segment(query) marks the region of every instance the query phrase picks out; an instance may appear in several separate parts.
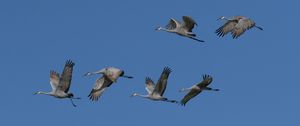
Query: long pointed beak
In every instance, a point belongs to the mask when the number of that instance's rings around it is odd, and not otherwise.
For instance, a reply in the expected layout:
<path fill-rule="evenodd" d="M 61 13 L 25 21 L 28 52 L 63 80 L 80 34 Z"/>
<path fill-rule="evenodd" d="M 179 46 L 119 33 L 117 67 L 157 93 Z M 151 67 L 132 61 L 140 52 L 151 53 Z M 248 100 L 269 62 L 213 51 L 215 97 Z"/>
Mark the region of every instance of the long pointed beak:
<path fill-rule="evenodd" d="M 154 29 L 157 31 L 163 29 L 161 28 L 163 27 L 158 27 Z"/>
<path fill-rule="evenodd" d="M 83 76 L 89 76 L 93 74 L 90 72 L 85 73 Z"/>
<path fill-rule="evenodd" d="M 223 18 L 219 18 L 215 21 L 218 21 L 222 19 Z"/>

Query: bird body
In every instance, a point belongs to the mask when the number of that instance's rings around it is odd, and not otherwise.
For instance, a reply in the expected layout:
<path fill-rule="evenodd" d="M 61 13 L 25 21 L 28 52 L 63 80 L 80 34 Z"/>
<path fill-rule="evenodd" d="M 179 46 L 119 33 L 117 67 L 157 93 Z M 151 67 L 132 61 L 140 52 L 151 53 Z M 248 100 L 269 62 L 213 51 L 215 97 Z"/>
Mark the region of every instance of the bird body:
<path fill-rule="evenodd" d="M 224 36 L 228 33 L 231 32 L 233 38 L 235 39 L 242 35 L 245 31 L 250 29 L 254 27 L 258 28 L 258 29 L 262 30 L 264 29 L 256 25 L 254 21 L 249 18 L 242 16 L 234 16 L 234 17 L 229 19 L 223 16 L 218 19 L 219 20 L 226 20 L 227 22 L 222 26 L 218 28 L 215 32 L 219 37 L 223 37 Z"/>
<path fill-rule="evenodd" d="M 175 33 L 181 36 L 187 37 L 195 40 L 199 42 L 205 42 L 202 40 L 200 40 L 196 38 L 196 34 L 193 33 L 192 30 L 197 23 L 190 17 L 188 16 L 183 16 L 182 19 L 183 19 L 183 23 L 180 22 L 172 18 L 170 20 L 168 24 L 164 27 L 159 27 L 155 30 L 161 30 L 172 33 Z"/>
<path fill-rule="evenodd" d="M 50 84 L 52 88 L 52 91 L 50 92 L 45 92 L 39 91 L 34 94 L 43 94 L 52 96 L 58 98 L 62 99 L 64 98 L 68 98 L 70 99 L 73 106 L 75 107 L 77 106 L 73 103 L 72 99 L 81 99 L 79 98 L 74 98 L 74 96 L 72 93 L 68 92 L 71 84 L 72 74 L 73 70 L 73 66 L 75 65 L 71 60 L 67 60 L 62 74 L 60 78 L 60 74 L 54 71 L 50 71 Z"/>
<path fill-rule="evenodd" d="M 121 77 L 130 78 L 134 78 L 131 76 L 124 75 L 124 71 L 118 68 L 112 67 L 107 67 L 95 72 L 88 72 L 83 76 L 88 76 L 98 74 L 102 74 L 102 77 L 98 78 L 96 81 L 92 90 L 88 96 L 92 101 L 97 101 L 101 95 L 102 95 L 104 91 L 114 83 L 116 83 L 118 78 Z"/>
<path fill-rule="evenodd" d="M 132 96 L 138 96 L 140 97 L 149 99 L 155 101 L 164 101 L 173 103 L 177 103 L 177 101 L 175 100 L 168 100 L 168 98 L 163 97 L 163 95 L 166 89 L 167 85 L 167 81 L 170 73 L 171 73 L 171 69 L 169 67 L 165 67 L 156 85 L 154 83 L 151 78 L 147 77 L 146 78 L 145 80 L 146 86 L 145 88 L 148 93 L 147 95 L 142 95 L 137 93 L 133 93 Z"/>
<path fill-rule="evenodd" d="M 187 93 L 181 101 L 181 104 L 184 105 L 191 99 L 198 95 L 200 93 L 204 90 L 219 91 L 219 89 L 213 89 L 207 86 L 213 81 L 211 80 L 213 80 L 211 76 L 207 75 L 203 75 L 203 81 L 199 82 L 201 83 L 196 84 L 189 88 L 184 88 L 179 91 L 181 92 L 188 91 L 188 95 Z"/>

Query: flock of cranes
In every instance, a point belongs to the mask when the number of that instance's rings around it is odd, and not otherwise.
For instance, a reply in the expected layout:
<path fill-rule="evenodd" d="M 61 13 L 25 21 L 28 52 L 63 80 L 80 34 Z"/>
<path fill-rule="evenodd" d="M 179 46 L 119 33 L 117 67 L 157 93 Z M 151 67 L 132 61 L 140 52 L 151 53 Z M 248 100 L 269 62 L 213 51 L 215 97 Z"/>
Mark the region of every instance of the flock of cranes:
<path fill-rule="evenodd" d="M 145 82 L 145 88 L 148 94 L 144 95 L 133 92 L 132 97 L 136 96 L 144 98 L 155 101 L 160 101 L 174 103 L 179 103 L 182 105 L 186 105 L 187 102 L 196 96 L 203 91 L 219 91 L 219 89 L 214 89 L 209 86 L 214 79 L 209 75 L 203 75 L 203 80 L 200 82 L 188 88 L 183 88 L 178 91 L 183 92 L 188 92 L 180 101 L 174 100 L 170 100 L 163 96 L 165 91 L 167 87 L 167 83 L 169 76 L 172 71 L 169 67 L 165 67 L 162 72 L 159 79 L 155 85 L 154 81 L 150 77 L 146 77 Z M 77 106 L 73 103 L 73 99 L 82 99 L 78 97 L 74 97 L 73 93 L 70 93 L 69 90 L 71 84 L 73 68 L 75 64 L 72 60 L 67 60 L 64 67 L 63 71 L 61 75 L 55 71 L 50 70 L 50 84 L 52 88 L 51 92 L 45 92 L 39 91 L 34 94 L 40 94 L 49 95 L 61 99 L 65 98 L 69 99 L 74 107 Z M 114 83 L 116 83 L 119 77 L 129 78 L 130 79 L 134 77 L 126 75 L 124 71 L 118 68 L 112 67 L 107 67 L 95 72 L 88 72 L 83 76 L 89 76 L 99 74 L 103 75 L 97 79 L 89 95 L 88 96 L 91 101 L 97 101 L 106 89 Z M 226 20 L 226 23 L 217 29 L 215 32 L 218 36 L 222 37 L 231 32 L 233 39 L 236 39 L 242 35 L 245 31 L 250 29 L 254 27 L 260 30 L 264 29 L 256 25 L 254 21 L 249 18 L 242 16 L 235 16 L 232 18 L 227 18 L 223 16 L 217 20 Z M 172 18 L 170 20 L 168 24 L 164 27 L 159 27 L 154 30 L 160 30 L 168 32 L 177 34 L 197 41 L 198 42 L 205 42 L 197 38 L 196 39 L 196 34 L 191 31 L 197 23 L 196 24 L 195 20 L 188 16 L 182 16 L 183 22 L 178 21 Z"/>
<path fill-rule="evenodd" d="M 263 30 L 264 29 L 256 25 L 254 21 L 249 18 L 242 16 L 233 16 L 235 17 L 229 19 L 223 16 L 218 19 L 219 20 L 226 20 L 226 23 L 215 31 L 216 34 L 221 37 L 225 36 L 227 33 L 231 32 L 233 38 L 235 39 L 242 35 L 245 31 L 250 29 L 253 27 L 255 27 L 261 30 Z M 204 42 L 204 41 L 197 38 L 196 39 L 196 34 L 192 32 L 192 30 L 197 23 L 191 17 L 187 16 L 182 16 L 183 22 L 178 21 L 172 18 L 170 20 L 168 24 L 164 27 L 159 27 L 154 30 L 160 30 L 172 33 L 175 33 L 181 36 L 183 36 L 189 38 L 190 38 L 199 42 Z"/>

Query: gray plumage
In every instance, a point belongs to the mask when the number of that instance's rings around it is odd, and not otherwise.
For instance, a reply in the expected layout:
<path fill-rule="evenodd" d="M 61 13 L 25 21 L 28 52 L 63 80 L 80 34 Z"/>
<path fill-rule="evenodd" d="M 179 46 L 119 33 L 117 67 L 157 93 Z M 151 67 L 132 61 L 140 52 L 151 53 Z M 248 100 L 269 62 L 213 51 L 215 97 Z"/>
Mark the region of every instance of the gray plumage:
<path fill-rule="evenodd" d="M 209 75 L 203 75 L 203 80 L 199 83 L 196 84 L 189 88 L 184 88 L 180 90 L 180 92 L 187 91 L 188 91 L 188 92 L 181 101 L 180 103 L 185 106 L 188 101 L 196 96 L 204 90 L 219 91 L 219 89 L 213 89 L 209 87 L 208 87 L 211 83 L 213 80 L 213 78 Z"/>
<path fill-rule="evenodd" d="M 118 81 L 116 80 L 120 77 L 129 78 L 134 78 L 131 76 L 124 75 L 124 71 L 118 68 L 112 67 L 107 67 L 95 72 L 88 72 L 83 76 L 88 76 L 98 74 L 102 74 L 102 77 L 98 78 L 96 81 L 92 90 L 88 96 L 92 101 L 97 101 L 106 89 L 112 85 L 114 83 Z"/>
<path fill-rule="evenodd" d="M 230 19 L 227 19 L 227 18 L 223 16 L 218 19 L 220 20 L 226 20 L 227 22 L 222 26 L 218 28 L 215 32 L 218 36 L 222 37 L 231 32 L 233 38 L 235 39 L 242 35 L 245 31 L 250 29 L 254 27 L 259 28 L 257 29 L 263 30 L 263 28 L 256 26 L 255 22 L 249 18 L 242 16 L 236 16 Z"/>
<path fill-rule="evenodd" d="M 154 83 L 150 77 L 146 77 L 145 81 L 146 85 L 146 91 L 149 93 L 146 95 L 142 95 L 137 93 L 133 93 L 132 96 L 137 96 L 145 98 L 156 101 L 164 101 L 173 103 L 177 103 L 177 101 L 175 100 L 168 100 L 167 98 L 163 97 L 165 91 L 167 86 L 167 82 L 170 72 L 171 74 L 171 69 L 169 67 L 165 67 L 156 85 Z"/>
<path fill-rule="evenodd" d="M 155 29 L 158 30 L 162 30 L 167 32 L 174 33 L 178 34 L 178 35 L 190 38 L 199 42 L 203 42 L 205 41 L 196 38 L 196 34 L 192 32 L 192 30 L 197 23 L 190 17 L 188 16 L 184 16 L 182 17 L 183 21 L 182 23 L 172 18 L 170 20 L 168 24 L 164 27 L 159 27 Z"/>
<path fill-rule="evenodd" d="M 34 94 L 43 94 L 52 96 L 58 98 L 68 98 L 70 99 L 73 106 L 75 107 L 77 106 L 73 103 L 72 99 L 81 99 L 79 98 L 74 98 L 74 95 L 68 91 L 71 85 L 72 76 L 73 68 L 75 64 L 70 60 L 67 60 L 65 64 L 65 66 L 63 71 L 61 77 L 60 77 L 59 73 L 51 70 L 50 73 L 50 84 L 52 88 L 52 91 L 50 92 L 45 92 L 39 91 Z"/>

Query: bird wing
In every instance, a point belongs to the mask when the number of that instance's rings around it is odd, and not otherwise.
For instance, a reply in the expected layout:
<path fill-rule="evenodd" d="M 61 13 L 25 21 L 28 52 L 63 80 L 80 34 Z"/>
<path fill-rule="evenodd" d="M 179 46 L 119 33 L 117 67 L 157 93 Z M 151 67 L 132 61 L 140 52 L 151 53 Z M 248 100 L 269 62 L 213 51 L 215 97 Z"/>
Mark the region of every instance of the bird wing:
<path fill-rule="evenodd" d="M 207 87 L 212 81 L 214 79 L 209 75 L 203 75 L 203 80 L 199 83 L 196 85 L 201 88 Z"/>
<path fill-rule="evenodd" d="M 189 92 L 189 93 L 185 95 L 183 99 L 182 99 L 180 103 L 183 105 L 184 105 L 191 99 L 196 96 L 200 93 L 201 93 L 201 90 L 197 90 L 193 89 L 190 91 Z"/>
<path fill-rule="evenodd" d="M 196 24 L 197 26 L 197 24 L 191 17 L 187 16 L 183 16 L 182 18 L 184 22 L 184 27 L 190 32 L 192 32 L 192 28 L 193 29 Z"/>
<path fill-rule="evenodd" d="M 155 87 L 153 93 L 156 93 L 160 95 L 161 96 L 163 96 L 164 93 L 166 88 L 167 84 L 168 77 L 171 72 L 171 69 L 169 67 L 165 67 Z"/>
<path fill-rule="evenodd" d="M 238 23 L 237 23 L 232 31 L 232 36 L 233 38 L 237 38 L 241 35 L 247 30 L 255 26 L 255 22 L 251 20 L 248 18 L 243 18 L 239 20 Z"/>
<path fill-rule="evenodd" d="M 146 85 L 146 88 L 145 89 L 147 90 L 148 94 L 152 94 L 153 91 L 155 87 L 155 85 L 151 78 L 150 77 L 146 77 L 145 81 Z"/>
<path fill-rule="evenodd" d="M 101 76 L 103 77 L 97 79 L 92 90 L 88 96 L 91 99 L 89 100 L 96 101 L 97 101 L 102 94 L 106 89 L 107 88 L 114 82 L 112 81 L 106 77 L 105 76 Z"/>
<path fill-rule="evenodd" d="M 171 18 L 169 22 L 166 26 L 165 28 L 171 30 L 176 28 L 181 24 L 179 22 L 172 18 Z"/>
<path fill-rule="evenodd" d="M 50 73 L 50 84 L 52 88 L 52 91 L 55 91 L 57 88 L 59 83 L 59 79 L 60 77 L 59 73 L 51 70 Z"/>
<path fill-rule="evenodd" d="M 228 21 L 222 26 L 218 28 L 215 32 L 215 34 L 216 32 L 218 36 L 222 37 L 226 35 L 226 34 L 230 32 L 234 29 L 236 24 L 237 24 L 237 21 L 235 20 L 230 20 Z"/>
<path fill-rule="evenodd" d="M 69 90 L 71 84 L 72 76 L 73 66 L 76 64 L 74 63 L 70 60 L 67 60 L 65 64 L 65 66 L 63 72 L 62 72 L 60 80 L 59 79 L 58 89 L 67 93 Z"/>

